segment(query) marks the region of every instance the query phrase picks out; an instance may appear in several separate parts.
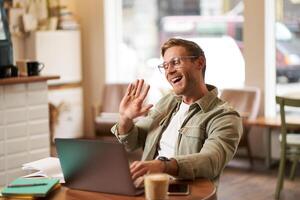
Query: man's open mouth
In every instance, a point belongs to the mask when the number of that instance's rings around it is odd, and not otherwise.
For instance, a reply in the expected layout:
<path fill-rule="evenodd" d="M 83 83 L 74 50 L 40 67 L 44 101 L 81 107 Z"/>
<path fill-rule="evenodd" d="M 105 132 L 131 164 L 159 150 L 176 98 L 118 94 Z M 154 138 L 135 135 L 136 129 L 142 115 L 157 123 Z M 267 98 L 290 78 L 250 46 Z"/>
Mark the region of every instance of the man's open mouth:
<path fill-rule="evenodd" d="M 179 82 L 182 78 L 182 76 L 179 76 L 172 78 L 171 81 L 174 85 L 175 84 Z"/>

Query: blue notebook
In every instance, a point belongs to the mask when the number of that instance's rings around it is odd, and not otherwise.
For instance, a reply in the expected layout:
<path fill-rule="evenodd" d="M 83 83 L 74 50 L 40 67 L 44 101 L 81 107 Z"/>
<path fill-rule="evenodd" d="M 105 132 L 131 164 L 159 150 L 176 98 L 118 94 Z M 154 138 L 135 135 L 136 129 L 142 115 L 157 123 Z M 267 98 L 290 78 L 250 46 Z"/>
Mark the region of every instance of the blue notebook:
<path fill-rule="evenodd" d="M 17 179 L 13 181 L 1 191 L 2 195 L 5 196 L 22 196 L 27 197 L 25 196 L 40 197 L 44 197 L 51 191 L 59 187 L 59 179 L 55 178 L 17 178 Z"/>

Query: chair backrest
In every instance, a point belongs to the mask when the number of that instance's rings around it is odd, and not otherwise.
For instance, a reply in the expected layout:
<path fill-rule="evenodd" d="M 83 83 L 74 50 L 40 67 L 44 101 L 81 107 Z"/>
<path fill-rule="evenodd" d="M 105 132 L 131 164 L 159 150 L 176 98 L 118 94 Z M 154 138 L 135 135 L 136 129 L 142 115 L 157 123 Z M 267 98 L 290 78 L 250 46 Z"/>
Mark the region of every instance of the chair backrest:
<path fill-rule="evenodd" d="M 281 132 L 284 136 L 286 134 L 288 126 L 291 128 L 293 128 L 293 126 L 299 127 L 299 125 L 291 124 L 288 125 L 286 122 L 286 117 L 285 106 L 292 107 L 300 107 L 300 99 L 291 98 L 287 97 L 276 96 L 276 103 L 279 104 L 280 108 L 281 126 Z"/>
<path fill-rule="evenodd" d="M 242 117 L 244 117 L 248 119 L 253 119 L 257 118 L 259 112 L 260 100 L 260 89 L 255 87 L 244 87 L 246 88 L 236 89 L 235 88 L 225 89 L 221 90 L 221 94 L 220 97 L 221 99 L 226 101 L 238 111 Z"/>
<path fill-rule="evenodd" d="M 101 112 L 118 113 L 119 107 L 119 105 L 122 99 L 126 92 L 128 85 L 127 83 L 114 83 L 112 84 L 105 84 L 102 95 L 102 99 L 100 111 Z"/>

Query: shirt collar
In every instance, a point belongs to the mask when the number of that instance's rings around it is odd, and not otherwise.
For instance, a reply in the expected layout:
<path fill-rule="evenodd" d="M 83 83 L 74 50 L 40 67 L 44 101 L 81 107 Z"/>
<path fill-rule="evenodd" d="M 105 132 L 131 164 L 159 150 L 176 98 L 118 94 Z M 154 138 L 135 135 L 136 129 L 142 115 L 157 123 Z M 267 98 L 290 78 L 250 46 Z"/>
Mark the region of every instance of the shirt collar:
<path fill-rule="evenodd" d="M 218 90 L 215 86 L 207 84 L 206 84 L 208 91 L 208 93 L 196 101 L 192 104 L 191 103 L 190 109 L 192 109 L 196 106 L 198 106 L 205 112 L 209 111 L 211 106 L 214 104 L 215 100 L 216 99 L 218 94 Z M 176 99 L 178 103 L 181 103 L 182 101 L 182 97 L 180 96 L 175 96 Z"/>
<path fill-rule="evenodd" d="M 210 110 L 212 105 L 214 104 L 215 100 L 216 99 L 218 94 L 218 90 L 215 86 L 211 85 L 208 85 L 207 83 L 208 93 L 194 103 L 195 104 L 196 104 L 205 112 L 206 112 Z"/>

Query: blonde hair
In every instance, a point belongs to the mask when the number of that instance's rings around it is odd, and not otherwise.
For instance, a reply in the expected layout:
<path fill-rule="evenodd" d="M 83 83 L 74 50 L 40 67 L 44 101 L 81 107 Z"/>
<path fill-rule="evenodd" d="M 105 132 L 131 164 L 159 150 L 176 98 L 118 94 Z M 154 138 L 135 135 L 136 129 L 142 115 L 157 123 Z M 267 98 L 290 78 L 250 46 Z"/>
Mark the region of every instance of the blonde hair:
<path fill-rule="evenodd" d="M 205 60 L 206 60 L 204 52 L 200 47 L 199 45 L 192 41 L 182 39 L 178 38 L 171 38 L 165 42 L 161 47 L 161 53 L 162 57 L 163 57 L 167 49 L 168 49 L 175 46 L 179 46 L 185 48 L 186 51 L 188 52 L 189 56 L 193 56 L 202 57 L 204 60 L 204 65 L 202 71 L 203 79 L 205 76 L 206 64 Z"/>

